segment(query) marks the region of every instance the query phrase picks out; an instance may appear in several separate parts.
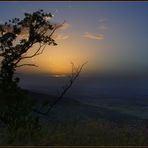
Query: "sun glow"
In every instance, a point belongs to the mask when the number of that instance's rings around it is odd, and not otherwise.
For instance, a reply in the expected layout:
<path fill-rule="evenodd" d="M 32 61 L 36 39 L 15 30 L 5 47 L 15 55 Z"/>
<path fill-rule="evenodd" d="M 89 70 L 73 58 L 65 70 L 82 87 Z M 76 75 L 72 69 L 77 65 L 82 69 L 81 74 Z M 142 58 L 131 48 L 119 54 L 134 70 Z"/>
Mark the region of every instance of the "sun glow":
<path fill-rule="evenodd" d="M 18 70 L 22 72 L 33 73 L 47 73 L 56 77 L 63 76 L 71 74 L 72 68 L 71 62 L 73 62 L 74 63 L 76 67 L 82 64 L 87 61 L 88 61 L 90 64 L 94 57 L 91 53 L 89 49 L 90 49 L 90 47 L 86 47 L 79 41 L 75 42 L 77 43 L 70 41 L 68 42 L 62 41 L 57 45 L 59 46 L 48 46 L 41 55 L 34 57 L 30 59 L 28 59 L 23 63 L 29 63 L 37 65 L 39 67 L 23 67 Z M 31 55 L 37 47 L 38 48 L 36 44 L 28 53 L 28 55 Z M 87 71 L 89 71 L 90 67 L 88 63 L 87 68 L 86 72 Z"/>
<path fill-rule="evenodd" d="M 63 57 L 63 59 L 56 58 L 58 59 L 53 60 L 51 64 L 49 66 L 49 73 L 55 74 L 58 75 L 62 75 L 69 74 L 71 71 L 71 67 L 70 62 L 69 64 L 65 58 L 65 61 Z"/>
<path fill-rule="evenodd" d="M 52 75 L 52 77 L 61 78 L 62 77 L 66 77 L 68 75 L 60 74 L 54 74 L 56 75 Z"/>

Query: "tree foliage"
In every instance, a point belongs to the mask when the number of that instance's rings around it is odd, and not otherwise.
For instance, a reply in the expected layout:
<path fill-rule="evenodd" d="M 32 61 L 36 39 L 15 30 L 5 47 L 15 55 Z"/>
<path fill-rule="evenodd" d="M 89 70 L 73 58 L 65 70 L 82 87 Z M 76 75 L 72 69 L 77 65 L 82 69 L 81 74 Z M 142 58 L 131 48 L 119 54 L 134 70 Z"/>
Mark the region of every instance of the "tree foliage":
<path fill-rule="evenodd" d="M 2 25 L 0 25 L 0 55 L 2 58 L 0 75 L 1 81 L 3 88 L 8 89 L 12 89 L 12 87 L 17 86 L 17 82 L 20 80 L 18 78 L 14 78 L 14 71 L 15 73 L 17 67 L 26 66 L 24 65 L 32 66 L 36 66 L 33 64 L 20 64 L 21 61 L 28 58 L 32 58 L 35 56 L 42 54 L 47 44 L 48 45 L 57 45 L 55 41 L 52 37 L 54 33 L 62 24 L 54 24 L 50 22 L 50 18 L 52 18 L 52 14 L 43 12 L 43 10 L 41 10 L 31 13 L 24 13 L 25 17 L 21 20 L 19 18 L 15 18 L 6 22 Z M 26 56 L 26 53 L 30 50 L 32 46 L 38 43 L 39 45 L 38 47 L 32 55 Z"/>
<path fill-rule="evenodd" d="M 19 78 L 14 78 L 14 74 L 17 68 L 25 65 L 32 66 L 36 66 L 33 64 L 20 64 L 25 59 L 32 58 L 39 55 L 43 53 L 47 45 L 57 45 L 54 39 L 53 40 L 53 35 L 55 32 L 62 24 L 57 24 L 51 23 L 50 18 L 52 18 L 52 13 L 46 13 L 42 10 L 31 13 L 25 13 L 23 19 L 15 18 L 9 21 L 4 24 L 0 24 L 0 58 L 1 62 L 0 77 L 0 124 L 3 123 L 7 127 L 8 133 L 10 137 L 10 144 L 16 139 L 17 131 L 23 128 L 26 132 L 30 133 L 31 131 L 35 132 L 40 130 L 40 127 L 38 118 L 34 117 L 32 114 L 33 107 L 35 103 L 29 95 L 23 90 L 18 87 Z M 34 49 L 32 48 L 34 44 L 38 44 L 38 48 Z M 30 56 L 27 52 L 32 50 L 32 54 Z M 24 135 L 22 132 L 22 136 Z M 21 137 L 20 135 L 17 137 Z"/>
<path fill-rule="evenodd" d="M 87 63 L 85 63 L 80 66 L 76 68 L 72 62 L 72 73 L 69 80 L 68 84 L 64 86 L 62 91 L 58 97 L 53 104 L 48 104 L 48 109 L 46 113 L 44 113 L 38 110 L 34 109 L 35 105 L 35 100 L 33 100 L 27 92 L 18 87 L 19 78 L 13 76 L 17 68 L 17 67 L 26 66 L 37 66 L 33 64 L 21 63 L 23 60 L 37 56 L 43 53 L 47 45 L 51 45 L 55 46 L 57 44 L 53 38 L 53 36 L 56 30 L 64 24 L 55 24 L 50 21 L 50 18 L 52 18 L 52 13 L 46 13 L 42 10 L 31 13 L 25 13 L 23 19 L 15 18 L 4 23 L 5 24 L 0 24 L 0 58 L 1 62 L 0 77 L 0 120 L 2 122 L 6 125 L 8 132 L 8 136 L 10 140 L 9 143 L 13 143 L 19 136 L 23 142 L 24 138 L 24 135 L 29 134 L 32 138 L 37 131 L 39 132 L 35 134 L 35 138 L 41 130 L 39 119 L 38 117 L 33 116 L 33 113 L 36 112 L 43 115 L 48 115 L 49 111 L 61 100 L 66 93 L 71 87 L 81 72 L 83 67 Z M 32 47 L 37 43 L 39 47 L 34 50 Z M 32 55 L 27 53 L 32 50 Z"/>

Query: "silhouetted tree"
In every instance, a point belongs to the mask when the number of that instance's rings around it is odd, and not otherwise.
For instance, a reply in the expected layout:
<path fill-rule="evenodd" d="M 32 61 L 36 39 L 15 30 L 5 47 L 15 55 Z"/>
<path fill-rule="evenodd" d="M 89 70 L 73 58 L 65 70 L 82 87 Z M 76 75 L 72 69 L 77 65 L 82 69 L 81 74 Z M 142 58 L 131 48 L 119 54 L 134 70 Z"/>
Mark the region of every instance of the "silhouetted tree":
<path fill-rule="evenodd" d="M 76 68 L 72 62 L 72 72 L 69 80 L 67 85 L 63 89 L 59 97 L 55 101 L 52 105 L 48 103 L 48 109 L 46 113 L 43 113 L 34 109 L 35 103 L 33 99 L 28 95 L 26 91 L 19 89 L 18 85 L 19 78 L 13 76 L 17 67 L 26 66 L 36 66 L 35 64 L 21 63 L 24 59 L 32 58 L 39 55 L 43 53 L 47 45 L 57 45 L 54 39 L 53 40 L 53 35 L 57 29 L 65 23 L 60 24 L 56 24 L 49 22 L 52 17 L 51 13 L 46 13 L 42 11 L 44 10 L 40 10 L 32 13 L 24 13 L 25 17 L 21 20 L 17 18 L 10 20 L 4 24 L 0 24 L 0 58 L 1 62 L 0 77 L 0 120 L 5 124 L 10 135 L 12 134 L 13 137 L 10 138 L 11 142 L 17 137 L 13 136 L 23 127 L 26 134 L 31 133 L 31 137 L 40 129 L 40 125 L 38 117 L 33 116 L 32 112 L 33 110 L 37 112 L 42 114 L 47 115 L 52 108 L 59 102 L 70 88 L 82 70 L 83 66 L 87 63 L 82 64 L 81 66 Z M 32 48 L 36 44 L 38 44 L 38 48 L 32 50 Z M 18 137 L 22 136 L 22 141 L 25 134 L 21 133 Z M 33 54 L 29 55 L 28 53 L 31 49 Z"/>
<path fill-rule="evenodd" d="M 32 58 L 35 56 L 42 54 L 47 44 L 48 45 L 57 45 L 52 37 L 54 33 L 62 24 L 53 24 L 50 22 L 50 18 L 52 18 L 52 14 L 43 12 L 43 10 L 41 10 L 31 13 L 27 13 L 23 14 L 25 15 L 24 19 L 20 20 L 19 18 L 15 18 L 6 22 L 2 25 L 0 25 L 0 56 L 2 57 L 0 75 L 2 88 L 8 89 L 12 89 L 12 87 L 16 87 L 19 80 L 19 78 L 14 78 L 14 73 L 17 67 L 26 66 L 24 65 L 33 66 L 37 66 L 33 64 L 20 64 L 21 61 L 28 58 Z M 26 56 L 26 53 L 31 50 L 31 49 L 35 44 L 39 44 L 38 48 L 36 49 L 32 55 Z"/>
<path fill-rule="evenodd" d="M 31 66 L 37 66 L 33 64 L 29 64 L 21 63 L 24 59 L 32 58 L 39 55 L 43 53 L 46 46 L 49 45 L 57 45 L 53 39 L 53 35 L 57 29 L 64 24 L 56 24 L 49 22 L 52 17 L 51 13 L 46 13 L 42 11 L 44 10 L 40 10 L 32 13 L 24 13 L 25 17 L 23 19 L 15 18 L 5 23 L 0 25 L 0 58 L 1 62 L 0 77 L 0 119 L 6 126 L 9 134 L 13 136 L 10 138 L 11 142 L 16 138 L 13 135 L 17 134 L 21 128 L 24 128 L 24 132 L 28 132 L 32 135 L 32 129 L 35 134 L 36 130 L 40 127 L 38 118 L 35 117 L 31 114 L 35 103 L 32 99 L 27 93 L 26 91 L 22 90 L 17 86 L 19 79 L 14 77 L 14 73 L 17 67 L 26 66 L 24 65 Z M 33 45 L 38 44 L 38 48 L 32 50 Z M 31 54 L 29 55 L 28 51 L 32 51 Z M 24 133 L 21 133 L 22 138 L 23 137 Z"/>
<path fill-rule="evenodd" d="M 68 83 L 66 84 L 62 87 L 62 90 L 59 95 L 55 100 L 53 103 L 54 104 L 51 104 L 47 102 L 44 103 L 46 104 L 43 104 L 41 108 L 44 108 L 44 106 L 48 106 L 48 108 L 46 112 L 42 112 L 41 110 L 35 109 L 34 110 L 35 112 L 43 115 L 48 115 L 48 114 L 51 110 L 52 108 L 56 106 L 56 105 L 64 96 L 72 86 L 77 78 L 78 78 L 83 68 L 88 62 L 86 62 L 81 65 L 77 67 L 75 66 L 73 62 L 71 62 L 72 66 L 72 70 L 71 73 L 68 78 L 70 79 L 66 82 Z"/>

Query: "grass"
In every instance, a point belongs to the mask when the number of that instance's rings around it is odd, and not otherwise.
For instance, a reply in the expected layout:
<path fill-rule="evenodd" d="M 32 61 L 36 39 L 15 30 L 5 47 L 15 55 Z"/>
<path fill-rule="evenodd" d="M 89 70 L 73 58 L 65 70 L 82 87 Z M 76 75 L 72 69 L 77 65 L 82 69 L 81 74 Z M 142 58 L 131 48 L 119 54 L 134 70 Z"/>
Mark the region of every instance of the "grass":
<path fill-rule="evenodd" d="M 74 123 L 58 124 L 52 134 L 50 135 L 49 140 L 51 145 L 55 145 L 60 146 L 60 145 L 69 146 L 115 146 L 134 146 L 139 146 L 148 145 L 148 140 L 147 142 L 148 136 L 148 131 L 145 126 L 139 125 L 135 125 L 135 127 L 127 125 L 118 126 L 117 124 L 105 121 L 98 121 L 100 122 L 94 121 L 90 121 L 86 123 Z"/>
<path fill-rule="evenodd" d="M 34 132 L 34 138 L 27 136 L 28 137 L 25 136 L 26 130 L 27 129 L 21 129 L 14 134 L 18 134 L 18 135 L 13 142 L 14 143 L 8 144 L 10 138 L 10 134 L 9 136 L 9 140 L 6 130 L 5 132 L 1 130 L 0 145 L 40 145 L 61 146 L 144 146 L 148 145 L 148 130 L 146 126 L 147 125 L 140 124 L 128 125 L 130 124 L 120 125 L 119 125 L 113 122 L 104 121 L 99 120 L 101 121 L 89 121 L 85 122 L 75 121 L 59 123 L 54 124 L 50 123 L 48 125 L 44 123 L 42 125 L 42 131 L 41 129 L 39 133 L 37 130 L 32 131 Z M 22 140 L 19 136 L 19 134 L 24 134 L 24 138 Z"/>
<path fill-rule="evenodd" d="M 26 121 L 26 123 L 22 122 L 18 122 L 17 127 L 12 126 L 12 129 L 8 129 L 2 125 L 0 128 L 0 145 L 28 145 L 35 146 L 33 145 L 56 146 L 148 146 L 148 132 L 147 123 L 139 122 L 137 119 L 137 122 L 129 123 L 127 118 L 127 122 L 122 123 L 118 123 L 114 121 L 110 121 L 103 118 L 101 119 L 100 115 L 105 116 L 111 112 L 106 112 L 106 114 L 101 114 L 105 112 L 102 110 L 97 114 L 94 115 L 99 117 L 95 118 L 85 118 L 85 120 L 79 120 L 82 118 L 70 118 L 70 116 L 75 116 L 79 114 L 84 113 L 79 117 L 83 117 L 86 113 L 92 115 L 97 111 L 100 111 L 96 107 L 93 113 L 92 107 L 87 105 L 83 106 L 77 102 L 70 103 L 64 102 L 60 105 L 59 103 L 59 109 L 65 108 L 68 113 L 62 116 L 58 119 L 65 118 L 67 120 L 57 120 L 55 121 L 47 119 L 36 121 L 31 118 L 23 118 L 23 121 Z M 14 112 L 14 117 L 20 121 L 21 117 L 27 113 L 29 108 L 31 109 L 31 107 L 28 103 L 26 99 L 31 99 L 30 96 L 26 96 L 21 93 L 15 98 L 20 108 Z M 54 110 L 56 112 L 52 112 L 57 116 L 57 111 L 62 112 L 62 110 Z M 39 123 L 40 126 L 34 126 L 34 123 Z M 11 107 L 13 107 L 11 102 L 8 100 Z M 11 124 L 14 125 L 16 124 Z M 32 123 L 31 120 L 32 119 Z"/>

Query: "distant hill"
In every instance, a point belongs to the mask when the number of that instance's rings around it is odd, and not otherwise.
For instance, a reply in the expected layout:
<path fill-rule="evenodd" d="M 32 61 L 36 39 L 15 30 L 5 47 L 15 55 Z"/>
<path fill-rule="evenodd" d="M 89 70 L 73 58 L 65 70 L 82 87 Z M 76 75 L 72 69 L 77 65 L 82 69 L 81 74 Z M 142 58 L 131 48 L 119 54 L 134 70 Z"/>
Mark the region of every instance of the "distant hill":
<path fill-rule="evenodd" d="M 108 108 L 95 106 L 94 105 L 84 104 L 74 99 L 68 98 L 63 98 L 49 113 L 48 117 L 45 117 L 46 119 L 48 118 L 48 121 L 56 122 L 63 121 L 78 121 L 99 120 L 104 120 L 122 123 L 127 122 L 136 122 L 141 120 L 143 119 L 138 118 L 138 117 L 116 111 Z M 29 95 L 35 100 L 37 104 L 37 108 L 40 108 L 42 103 L 44 102 L 48 103 L 47 102 L 52 104 L 56 98 L 56 96 L 53 96 L 45 94 L 38 93 L 36 92 L 28 91 Z M 41 110 L 44 111 L 46 110 Z"/>

